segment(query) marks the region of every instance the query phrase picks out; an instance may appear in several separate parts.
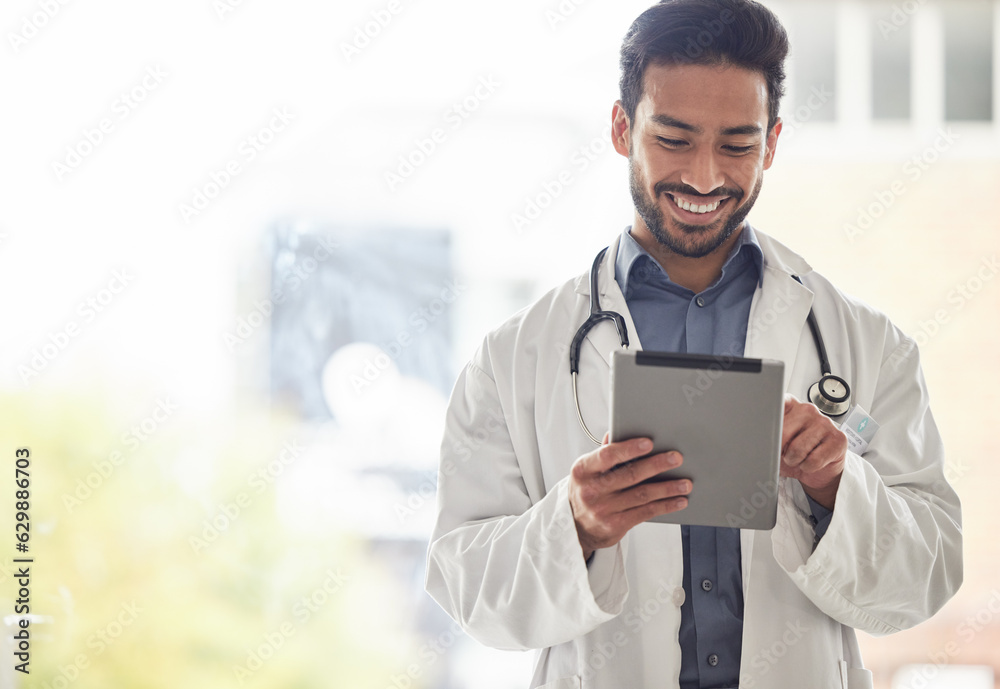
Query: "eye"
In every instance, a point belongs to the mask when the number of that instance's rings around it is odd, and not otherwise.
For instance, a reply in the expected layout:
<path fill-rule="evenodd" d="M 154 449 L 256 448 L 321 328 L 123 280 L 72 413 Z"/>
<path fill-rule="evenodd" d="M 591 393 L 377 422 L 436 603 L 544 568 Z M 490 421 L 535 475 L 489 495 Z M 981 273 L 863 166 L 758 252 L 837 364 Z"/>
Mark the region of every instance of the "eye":
<path fill-rule="evenodd" d="M 728 151 L 737 154 L 743 154 L 748 153 L 756 148 L 756 145 L 744 146 L 738 146 L 728 145 L 723 147 Z"/>
<path fill-rule="evenodd" d="M 671 147 L 677 147 L 682 146 L 686 144 L 686 142 L 682 140 L 671 139 L 663 137 L 657 137 L 658 141 L 666 146 Z"/>

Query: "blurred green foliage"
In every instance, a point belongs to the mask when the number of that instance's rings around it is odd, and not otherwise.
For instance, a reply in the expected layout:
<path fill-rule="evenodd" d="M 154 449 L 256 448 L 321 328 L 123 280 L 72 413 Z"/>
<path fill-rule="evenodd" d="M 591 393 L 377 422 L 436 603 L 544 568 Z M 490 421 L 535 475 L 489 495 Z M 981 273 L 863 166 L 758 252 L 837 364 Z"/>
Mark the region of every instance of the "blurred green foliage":
<path fill-rule="evenodd" d="M 125 393 L 88 385 L 85 392 L 37 388 L 28 393 L 0 396 L 7 480 L 0 487 L 0 533 L 7 534 L 0 601 L 5 615 L 13 611 L 13 460 L 16 447 L 31 448 L 31 613 L 39 616 L 31 626 L 31 675 L 16 677 L 22 687 L 70 687 L 74 689 L 239 687 L 319 689 L 333 686 L 385 688 L 394 659 L 415 643 L 391 611 L 399 587 L 357 540 L 335 531 L 301 534 L 283 525 L 276 506 L 274 483 L 257 492 L 247 490 L 248 475 L 278 458 L 283 444 L 300 432 L 294 419 L 262 408 L 246 408 L 233 417 L 160 412 L 155 430 L 138 443 L 130 428 L 150 430 L 158 398 L 154 391 L 135 388 Z M 241 493 L 246 497 L 241 508 L 234 502 Z"/>

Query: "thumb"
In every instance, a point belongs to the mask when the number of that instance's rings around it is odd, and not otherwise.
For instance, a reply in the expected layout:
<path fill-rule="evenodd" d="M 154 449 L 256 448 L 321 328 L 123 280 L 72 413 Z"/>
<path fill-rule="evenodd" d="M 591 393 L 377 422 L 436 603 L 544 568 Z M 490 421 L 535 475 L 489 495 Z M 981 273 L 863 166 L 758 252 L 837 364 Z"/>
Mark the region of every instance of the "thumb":
<path fill-rule="evenodd" d="M 786 414 L 796 405 L 800 403 L 796 397 L 790 393 L 785 393 L 784 398 L 784 404 L 783 413 Z"/>

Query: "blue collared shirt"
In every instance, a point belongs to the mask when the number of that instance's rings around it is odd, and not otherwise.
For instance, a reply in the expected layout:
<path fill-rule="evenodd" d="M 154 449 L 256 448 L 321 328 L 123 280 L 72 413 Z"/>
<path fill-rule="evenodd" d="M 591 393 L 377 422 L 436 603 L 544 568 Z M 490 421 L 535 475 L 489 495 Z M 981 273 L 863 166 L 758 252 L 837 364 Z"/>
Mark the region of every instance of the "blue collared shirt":
<path fill-rule="evenodd" d="M 763 254 L 750 223 L 744 223 L 740 236 L 724 263 L 719 279 L 698 294 L 673 282 L 660 265 L 624 230 L 615 264 L 615 277 L 623 293 L 642 347 L 647 350 L 743 356 L 752 299 L 755 289 L 763 283 Z M 682 652 L 681 689 L 701 689 L 738 686 L 742 639 L 743 607 L 740 529 L 682 526 L 684 603 L 681 608 L 680 644 Z M 812 502 L 817 537 L 821 537 L 833 513 Z"/>

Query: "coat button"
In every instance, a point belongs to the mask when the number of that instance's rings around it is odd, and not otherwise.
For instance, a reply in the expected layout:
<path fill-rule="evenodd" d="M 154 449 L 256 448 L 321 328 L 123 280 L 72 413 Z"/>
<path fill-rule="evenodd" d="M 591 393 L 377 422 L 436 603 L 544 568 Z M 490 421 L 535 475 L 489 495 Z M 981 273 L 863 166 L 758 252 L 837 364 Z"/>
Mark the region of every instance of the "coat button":
<path fill-rule="evenodd" d="M 719 662 L 719 658 L 717 654 L 710 654 L 707 659 L 708 664 L 713 667 L 717 666 Z"/>
<path fill-rule="evenodd" d="M 708 579 L 704 579 L 701 583 L 702 589 L 706 592 L 710 592 L 713 587 L 712 581 Z"/>
<path fill-rule="evenodd" d="M 683 587 L 678 587 L 673 590 L 672 599 L 675 605 L 679 607 L 682 606 L 685 600 L 685 593 Z"/>

